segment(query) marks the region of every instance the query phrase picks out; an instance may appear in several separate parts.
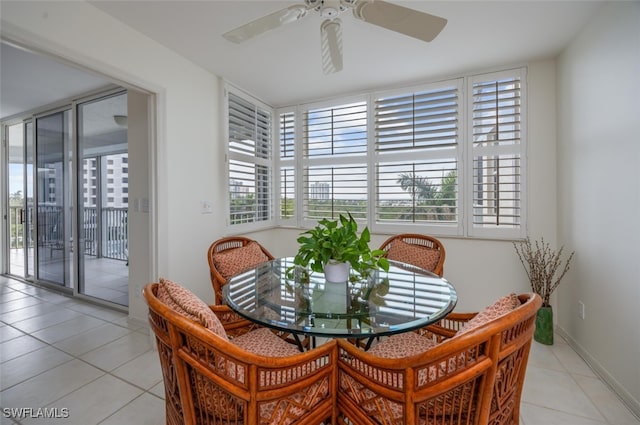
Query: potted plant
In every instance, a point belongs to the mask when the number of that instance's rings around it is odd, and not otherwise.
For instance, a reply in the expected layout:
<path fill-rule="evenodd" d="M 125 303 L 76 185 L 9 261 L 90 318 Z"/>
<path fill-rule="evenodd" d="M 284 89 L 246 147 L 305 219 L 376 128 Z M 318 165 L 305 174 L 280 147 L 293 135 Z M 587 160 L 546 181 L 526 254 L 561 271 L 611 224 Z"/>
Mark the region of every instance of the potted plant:
<path fill-rule="evenodd" d="M 321 219 L 317 226 L 301 234 L 297 240 L 299 244 L 299 249 L 294 259 L 294 264 L 304 268 L 308 267 L 312 271 L 325 273 L 325 277 L 328 281 L 345 282 L 349 279 L 349 269 L 356 274 L 355 278 L 366 278 L 371 271 L 378 269 L 389 270 L 388 260 L 384 257 L 385 251 L 377 249 L 372 251 L 369 246 L 370 238 L 370 232 L 366 226 L 359 236 L 357 223 L 350 214 L 346 217 L 341 214 L 338 220 Z M 343 275 L 338 276 L 332 275 L 332 267 L 342 268 Z"/>
<path fill-rule="evenodd" d="M 534 339 L 542 344 L 553 345 L 553 314 L 550 299 L 551 295 L 558 286 L 569 269 L 570 263 L 575 252 L 572 252 L 566 260 L 562 261 L 563 246 L 557 251 L 551 249 L 549 244 L 542 239 L 533 243 L 528 238 L 523 241 L 514 243 L 514 247 L 529 279 L 532 290 L 542 298 L 542 305 L 537 313 Z"/>

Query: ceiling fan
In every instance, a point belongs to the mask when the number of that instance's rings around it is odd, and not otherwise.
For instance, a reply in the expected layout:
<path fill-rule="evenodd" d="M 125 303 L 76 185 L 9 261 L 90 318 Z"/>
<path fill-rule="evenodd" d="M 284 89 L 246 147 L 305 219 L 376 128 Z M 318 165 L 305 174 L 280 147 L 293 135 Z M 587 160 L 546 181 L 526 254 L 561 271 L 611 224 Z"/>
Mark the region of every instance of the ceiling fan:
<path fill-rule="evenodd" d="M 351 8 L 354 17 L 368 23 L 428 42 L 432 41 L 442 30 L 447 23 L 446 19 L 433 15 L 380 0 L 304 0 L 303 4 L 296 4 L 257 19 L 223 34 L 224 38 L 235 43 L 240 43 L 286 24 L 297 21 L 306 16 L 309 10 L 317 11 L 325 19 L 321 25 L 321 47 L 323 71 L 326 75 L 342 70 L 342 40 L 341 21 L 337 16 Z"/>

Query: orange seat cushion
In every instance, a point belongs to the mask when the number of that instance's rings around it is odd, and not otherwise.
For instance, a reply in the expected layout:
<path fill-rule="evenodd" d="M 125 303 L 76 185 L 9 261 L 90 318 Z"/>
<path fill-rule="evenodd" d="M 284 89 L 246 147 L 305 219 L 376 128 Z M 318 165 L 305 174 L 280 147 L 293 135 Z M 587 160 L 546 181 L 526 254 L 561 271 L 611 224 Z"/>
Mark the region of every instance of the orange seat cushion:
<path fill-rule="evenodd" d="M 510 294 L 502 297 L 497 300 L 468 321 L 455 335 L 461 335 L 485 324 L 499 317 L 512 311 L 521 305 L 519 298 L 514 292 Z"/>
<path fill-rule="evenodd" d="M 414 332 L 407 332 L 395 335 L 387 338 L 370 349 L 367 353 L 384 358 L 403 358 L 413 356 L 424 352 L 436 346 L 436 342 Z"/>
<path fill-rule="evenodd" d="M 399 239 L 392 242 L 387 254 L 387 258 L 391 260 L 399 261 L 417 266 L 433 272 L 440 258 L 440 254 L 439 250 L 411 244 L 405 242 Z"/>
<path fill-rule="evenodd" d="M 269 260 L 268 256 L 263 252 L 260 246 L 257 242 L 253 241 L 243 247 L 230 249 L 213 254 L 213 260 L 216 267 L 219 272 L 225 279 L 250 269 L 261 263 Z"/>
<path fill-rule="evenodd" d="M 198 323 L 225 339 L 228 339 L 226 332 L 222 324 L 218 318 L 205 303 L 188 289 L 168 279 L 160 278 L 157 294 L 158 299 L 178 313 Z"/>

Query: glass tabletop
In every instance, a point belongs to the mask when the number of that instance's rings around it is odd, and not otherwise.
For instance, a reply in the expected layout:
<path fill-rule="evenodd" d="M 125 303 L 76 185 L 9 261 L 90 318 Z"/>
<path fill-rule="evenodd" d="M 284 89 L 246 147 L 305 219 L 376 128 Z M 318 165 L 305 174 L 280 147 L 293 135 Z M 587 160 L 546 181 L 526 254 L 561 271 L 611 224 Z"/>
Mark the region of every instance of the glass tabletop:
<path fill-rule="evenodd" d="M 376 271 L 369 279 L 336 283 L 325 281 L 324 274 L 293 268 L 293 258 L 280 258 L 259 265 L 255 268 L 233 276 L 222 289 L 227 304 L 240 315 L 256 323 L 283 331 L 314 336 L 366 338 L 393 334 L 413 330 L 438 321 L 452 311 L 457 301 L 456 289 L 445 279 L 423 269 L 391 260 L 389 272 Z"/>

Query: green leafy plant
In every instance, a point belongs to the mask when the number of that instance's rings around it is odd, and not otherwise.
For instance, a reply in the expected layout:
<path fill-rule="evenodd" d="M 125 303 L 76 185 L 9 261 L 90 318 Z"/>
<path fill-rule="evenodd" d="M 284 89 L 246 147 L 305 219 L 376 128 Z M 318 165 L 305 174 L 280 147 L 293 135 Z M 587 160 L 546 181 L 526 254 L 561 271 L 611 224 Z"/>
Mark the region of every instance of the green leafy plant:
<path fill-rule="evenodd" d="M 366 278 L 372 270 L 382 269 L 388 271 L 390 262 L 384 257 L 385 251 L 377 249 L 372 251 L 369 246 L 370 238 L 370 232 L 366 226 L 359 236 L 357 223 L 350 213 L 347 218 L 341 214 L 338 220 L 321 219 L 317 226 L 303 233 L 298 237 L 299 249 L 294 259 L 294 264 L 303 267 L 307 267 L 316 272 L 323 272 L 325 265 L 331 260 L 350 264 L 352 271 L 358 274 L 360 278 Z"/>
<path fill-rule="evenodd" d="M 563 246 L 557 251 L 551 249 L 549 244 L 542 239 L 533 243 L 528 238 L 521 242 L 514 242 L 514 247 L 529 279 L 532 290 L 542 298 L 542 306 L 549 307 L 551 295 L 569 269 L 570 263 L 575 252 L 572 252 L 565 261 L 562 260 Z"/>

